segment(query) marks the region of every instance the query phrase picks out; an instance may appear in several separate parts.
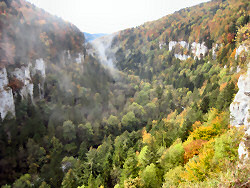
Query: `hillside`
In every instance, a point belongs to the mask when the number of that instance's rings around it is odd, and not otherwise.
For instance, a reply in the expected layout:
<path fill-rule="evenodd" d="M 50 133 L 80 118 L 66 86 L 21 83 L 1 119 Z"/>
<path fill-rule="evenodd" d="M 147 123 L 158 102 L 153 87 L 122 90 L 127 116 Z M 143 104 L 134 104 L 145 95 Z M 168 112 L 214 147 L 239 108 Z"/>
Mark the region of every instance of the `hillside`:
<path fill-rule="evenodd" d="M 0 55 L 1 59 L 0 68 L 0 187 L 116 187 L 144 187 L 148 188 L 167 187 L 249 187 L 249 138 L 250 78 L 249 49 L 250 43 L 249 4 L 248 0 L 216 0 L 181 10 L 155 21 L 99 38 L 87 43 L 82 32 L 73 25 L 53 16 L 23 0 L 1 0 L 0 5 Z"/>

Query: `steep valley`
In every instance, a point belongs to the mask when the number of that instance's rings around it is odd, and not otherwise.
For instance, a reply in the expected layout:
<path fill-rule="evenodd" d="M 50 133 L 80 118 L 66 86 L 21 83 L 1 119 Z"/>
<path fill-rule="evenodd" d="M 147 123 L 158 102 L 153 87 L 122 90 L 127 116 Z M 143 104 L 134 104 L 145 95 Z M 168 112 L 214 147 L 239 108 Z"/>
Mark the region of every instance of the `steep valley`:
<path fill-rule="evenodd" d="M 145 23 L 140 26 L 124 30 L 86 42 L 83 32 L 75 26 L 38 8 L 24 0 L 1 0 L 0 5 L 0 163 L 0 185 L 4 188 L 41 187 L 113 187 L 117 188 L 140 187 L 153 188 L 164 187 L 249 187 L 249 168 L 250 84 L 250 58 L 249 53 L 250 43 L 249 2 L 245 0 L 214 0 L 181 10 L 155 21 Z"/>

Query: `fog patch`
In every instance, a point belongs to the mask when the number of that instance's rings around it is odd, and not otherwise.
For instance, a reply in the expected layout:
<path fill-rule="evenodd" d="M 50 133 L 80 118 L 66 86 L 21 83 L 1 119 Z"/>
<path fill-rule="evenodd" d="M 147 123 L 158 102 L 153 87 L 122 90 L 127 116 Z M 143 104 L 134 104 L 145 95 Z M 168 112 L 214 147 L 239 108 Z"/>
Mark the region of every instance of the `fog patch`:
<path fill-rule="evenodd" d="M 104 36 L 96 39 L 90 42 L 90 43 L 93 48 L 93 51 L 95 52 L 90 51 L 91 54 L 95 54 L 99 60 L 102 65 L 107 69 L 109 70 L 113 77 L 118 75 L 118 71 L 115 65 L 116 60 L 115 57 L 114 53 L 116 52 L 112 51 L 111 45 L 114 38 L 117 34 L 118 33 L 114 33 L 114 34 Z"/>

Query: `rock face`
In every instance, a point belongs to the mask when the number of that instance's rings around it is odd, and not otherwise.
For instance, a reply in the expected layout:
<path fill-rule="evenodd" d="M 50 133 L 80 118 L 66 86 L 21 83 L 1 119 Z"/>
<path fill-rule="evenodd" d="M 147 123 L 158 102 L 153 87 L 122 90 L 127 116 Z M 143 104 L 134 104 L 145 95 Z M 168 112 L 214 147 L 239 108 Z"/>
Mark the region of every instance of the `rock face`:
<path fill-rule="evenodd" d="M 199 43 L 193 42 L 190 46 L 190 44 L 184 41 L 176 42 L 178 41 L 170 41 L 169 44 L 169 51 L 171 51 L 175 48 L 179 47 L 181 51 L 182 50 L 188 52 L 194 56 L 195 59 L 197 57 L 199 60 L 201 57 L 202 54 L 203 56 L 208 52 L 208 48 L 206 47 L 204 41 L 203 43 Z M 190 58 L 190 56 L 179 52 L 178 51 L 175 55 L 175 57 L 181 60 L 185 60 L 189 58 Z"/>
<path fill-rule="evenodd" d="M 7 75 L 7 71 L 5 67 L 2 69 L 0 69 L 0 108 L 1 118 L 4 119 L 9 111 L 14 117 L 15 115 L 15 110 L 14 97 L 13 93 L 17 92 L 17 91 L 12 91 L 11 87 L 9 87 L 9 79 L 14 79 L 19 81 L 22 85 L 19 91 L 18 92 L 20 94 L 22 98 L 32 97 L 31 98 L 32 102 L 33 100 L 33 95 L 34 83 L 32 82 L 32 78 L 37 74 L 41 76 L 42 80 L 38 83 L 40 98 L 43 98 L 43 89 L 44 81 L 46 76 L 45 67 L 46 69 L 45 63 L 43 59 L 37 59 L 33 64 L 29 63 L 20 67 L 13 69 L 15 70 L 9 71 L 9 75 Z"/>
<path fill-rule="evenodd" d="M 181 60 L 185 60 L 191 57 L 188 55 L 175 54 L 175 58 L 177 58 Z"/>
<path fill-rule="evenodd" d="M 249 145 L 250 129 L 250 64 L 248 64 L 248 70 L 246 74 L 245 75 L 241 75 L 238 81 L 238 86 L 239 90 L 235 97 L 234 101 L 233 102 L 230 106 L 230 122 L 232 126 L 239 127 L 244 126 L 245 132 L 244 140 L 241 143 L 238 150 L 240 159 L 241 158 L 248 158 L 248 151 L 246 150 L 250 149 L 245 146 Z"/>
<path fill-rule="evenodd" d="M 30 69 L 31 65 L 29 62 L 28 66 L 23 66 L 20 68 L 15 68 L 15 70 L 11 73 L 12 77 L 14 77 L 20 81 L 24 84 L 21 90 L 20 91 L 20 95 L 23 97 L 21 98 L 28 97 L 30 95 L 32 99 L 33 97 L 33 92 L 34 84 L 32 82 L 30 74 Z"/>
<path fill-rule="evenodd" d="M 208 49 L 205 45 L 205 42 L 201 43 L 202 44 L 194 42 L 193 42 L 191 46 L 192 52 L 195 57 L 198 57 L 199 60 L 201 57 L 201 53 L 203 56 L 207 53 Z"/>
<path fill-rule="evenodd" d="M 75 60 L 77 64 L 80 64 L 84 62 L 84 54 L 79 53 L 77 58 Z"/>
<path fill-rule="evenodd" d="M 15 108 L 13 95 L 12 90 L 9 86 L 8 88 L 9 81 L 8 80 L 6 68 L 4 68 L 0 70 L 0 109 L 1 117 L 3 120 L 6 116 L 8 112 L 15 116 Z"/>
<path fill-rule="evenodd" d="M 247 52 L 248 50 L 248 49 L 245 45 L 241 45 L 236 49 L 235 58 L 236 60 L 237 58 L 237 57 L 242 55 L 243 52 Z"/>
<path fill-rule="evenodd" d="M 40 73 L 44 79 L 46 75 L 45 72 L 45 63 L 43 59 L 37 59 L 35 62 L 34 72 L 37 73 L 41 72 Z"/>

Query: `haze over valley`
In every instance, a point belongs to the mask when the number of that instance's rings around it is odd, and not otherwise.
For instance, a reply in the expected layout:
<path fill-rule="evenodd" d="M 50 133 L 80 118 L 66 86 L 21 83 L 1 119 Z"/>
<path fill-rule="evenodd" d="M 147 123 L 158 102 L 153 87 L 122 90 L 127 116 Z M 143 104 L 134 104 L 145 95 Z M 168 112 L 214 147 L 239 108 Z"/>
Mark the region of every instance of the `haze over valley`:
<path fill-rule="evenodd" d="M 249 0 L 175 1 L 114 1 L 109 0 L 97 1 L 76 1 L 0 0 L 0 162 L 0 187 L 5 188 L 24 188 L 28 187 L 51 188 L 57 187 L 74 188 L 114 188 L 221 187 L 249 187 L 250 107 L 250 76 L 249 49 L 250 43 Z"/>

